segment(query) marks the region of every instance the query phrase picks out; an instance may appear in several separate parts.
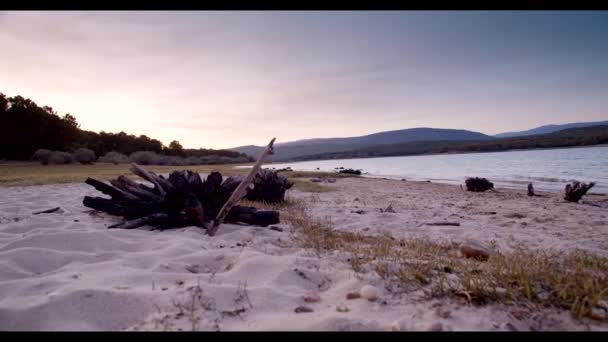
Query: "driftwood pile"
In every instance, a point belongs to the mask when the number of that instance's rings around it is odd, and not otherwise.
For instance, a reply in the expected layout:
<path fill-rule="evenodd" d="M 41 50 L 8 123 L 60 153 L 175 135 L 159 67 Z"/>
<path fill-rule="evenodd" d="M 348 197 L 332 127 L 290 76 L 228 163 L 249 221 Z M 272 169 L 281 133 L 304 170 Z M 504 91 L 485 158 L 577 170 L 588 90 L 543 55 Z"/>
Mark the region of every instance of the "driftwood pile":
<path fill-rule="evenodd" d="M 478 192 L 483 192 L 489 190 L 494 189 L 494 187 L 493 183 L 489 181 L 485 178 L 471 177 L 473 178 L 468 178 L 465 180 L 465 184 L 467 189 L 467 191 Z"/>
<path fill-rule="evenodd" d="M 198 173 L 190 171 L 174 171 L 166 178 L 144 169 L 136 164 L 132 164 L 131 171 L 136 175 L 153 184 L 153 187 L 136 182 L 124 176 L 111 180 L 109 184 L 89 177 L 85 182 L 112 198 L 84 196 L 83 204 L 87 207 L 113 215 L 123 217 L 126 221 L 109 227 L 130 229 L 148 224 L 155 225 L 158 230 L 191 226 L 206 228 L 209 235 L 214 235 L 222 222 L 241 222 L 254 225 L 263 226 L 279 223 L 279 212 L 271 210 L 260 210 L 252 207 L 238 206 L 238 202 L 244 197 L 269 203 L 276 203 L 284 200 L 286 190 L 293 185 L 287 178 L 269 170 L 259 170 L 266 156 L 272 153 L 273 139 L 246 177 L 232 176 L 224 179 L 219 172 L 213 172 L 203 181 Z"/>
<path fill-rule="evenodd" d="M 575 181 L 565 186 L 565 192 L 564 199 L 570 202 L 577 202 L 586 194 L 588 190 L 592 188 L 595 184 L 593 181 L 588 184 Z"/>

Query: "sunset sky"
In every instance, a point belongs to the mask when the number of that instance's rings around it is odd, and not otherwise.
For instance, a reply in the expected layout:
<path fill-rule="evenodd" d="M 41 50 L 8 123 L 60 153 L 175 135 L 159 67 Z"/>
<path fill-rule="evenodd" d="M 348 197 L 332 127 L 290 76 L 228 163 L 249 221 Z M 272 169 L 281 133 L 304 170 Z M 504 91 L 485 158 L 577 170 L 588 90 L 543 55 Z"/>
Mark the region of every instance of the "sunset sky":
<path fill-rule="evenodd" d="M 85 130 L 146 134 L 167 144 L 175 138 L 188 148 L 225 148 L 251 144 L 263 145 L 276 135 L 278 142 L 309 138 L 364 135 L 381 131 L 418 127 L 461 128 L 489 134 L 526 129 L 550 123 L 608 120 L 608 12 L 169 12 L 0 12 L 0 92 L 9 96 L 22 95 L 60 112 L 73 114 Z"/>

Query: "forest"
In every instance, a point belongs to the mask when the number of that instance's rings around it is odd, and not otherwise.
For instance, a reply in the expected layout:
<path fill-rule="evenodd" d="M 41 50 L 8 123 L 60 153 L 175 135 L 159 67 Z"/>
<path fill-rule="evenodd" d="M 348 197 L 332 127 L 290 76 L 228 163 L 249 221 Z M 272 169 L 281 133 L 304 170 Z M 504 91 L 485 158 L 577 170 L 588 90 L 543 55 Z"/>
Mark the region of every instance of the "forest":
<path fill-rule="evenodd" d="M 123 132 L 115 133 L 85 131 L 81 129 L 75 117 L 69 113 L 61 116 L 50 106 L 40 106 L 30 99 L 19 95 L 12 97 L 8 97 L 0 92 L 0 160 L 31 160 L 37 151 L 41 151 L 70 153 L 89 150 L 94 153 L 95 159 L 106 156 L 113 161 L 126 161 L 128 157 L 147 157 L 145 164 L 169 164 L 224 163 L 247 162 L 254 161 L 250 156 L 236 152 L 227 150 L 199 149 L 184 149 L 177 140 L 172 141 L 168 146 L 164 146 L 159 140 L 143 135 L 137 136 Z"/>

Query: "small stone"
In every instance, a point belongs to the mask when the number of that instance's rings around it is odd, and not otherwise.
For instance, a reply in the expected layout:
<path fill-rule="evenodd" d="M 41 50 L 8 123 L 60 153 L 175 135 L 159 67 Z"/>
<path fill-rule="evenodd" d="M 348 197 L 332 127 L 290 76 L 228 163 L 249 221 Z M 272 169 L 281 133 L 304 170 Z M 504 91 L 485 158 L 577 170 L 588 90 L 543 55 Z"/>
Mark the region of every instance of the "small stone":
<path fill-rule="evenodd" d="M 298 306 L 300 307 L 296 307 L 294 310 L 295 313 L 308 313 L 313 312 L 313 309 L 310 308 L 305 306 Z"/>
<path fill-rule="evenodd" d="M 339 312 L 345 313 L 350 311 L 349 307 L 342 303 L 336 307 L 336 311 Z"/>
<path fill-rule="evenodd" d="M 387 327 L 387 331 L 401 331 L 400 324 L 398 321 L 394 321 Z"/>
<path fill-rule="evenodd" d="M 600 320 L 600 321 L 608 319 L 608 316 L 606 311 L 600 308 L 593 308 L 590 313 L 590 317 L 595 320 Z"/>
<path fill-rule="evenodd" d="M 460 246 L 460 251 L 464 257 L 469 258 L 473 258 L 482 261 L 487 261 L 489 258 L 489 252 L 484 248 L 480 246 L 472 244 L 464 244 Z"/>
<path fill-rule="evenodd" d="M 446 319 L 450 317 L 451 315 L 451 311 L 446 309 L 444 309 L 440 307 L 435 312 L 436 315 L 441 318 Z"/>
<path fill-rule="evenodd" d="M 162 287 L 161 290 L 164 291 L 168 290 L 168 288 L 166 287 Z"/>
<path fill-rule="evenodd" d="M 309 291 L 311 292 L 308 292 L 303 296 L 303 300 L 308 303 L 314 303 L 320 301 L 321 298 L 320 297 L 318 293 L 313 291 Z"/>
<path fill-rule="evenodd" d="M 190 265 L 185 267 L 186 270 L 192 273 L 199 273 L 199 265 Z"/>
<path fill-rule="evenodd" d="M 513 310 L 512 312 L 511 310 L 511 314 L 515 319 L 519 320 L 523 320 L 526 319 L 529 315 L 530 314 L 526 311 L 522 310 Z"/>
<path fill-rule="evenodd" d="M 283 228 L 275 226 L 271 226 L 270 229 L 275 231 L 282 232 L 284 231 Z"/>
<path fill-rule="evenodd" d="M 376 300 L 379 296 L 379 290 L 375 287 L 370 285 L 366 285 L 361 288 L 360 292 L 361 296 L 362 297 L 370 301 L 372 301 Z"/>
<path fill-rule="evenodd" d="M 427 331 L 432 332 L 438 332 L 443 330 L 443 326 L 442 326 L 441 322 L 437 322 L 433 324 L 427 329 Z"/>
<path fill-rule="evenodd" d="M 347 299 L 349 300 L 361 298 L 361 294 L 357 292 L 350 292 L 352 293 L 347 293 L 346 298 Z"/>

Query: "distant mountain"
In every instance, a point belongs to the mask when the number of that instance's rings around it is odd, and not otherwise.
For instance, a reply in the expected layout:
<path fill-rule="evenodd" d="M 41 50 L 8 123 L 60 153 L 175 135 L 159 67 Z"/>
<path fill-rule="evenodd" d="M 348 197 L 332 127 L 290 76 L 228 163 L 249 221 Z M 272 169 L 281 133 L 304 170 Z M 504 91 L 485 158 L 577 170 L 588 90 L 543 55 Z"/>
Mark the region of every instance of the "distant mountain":
<path fill-rule="evenodd" d="M 576 128 L 608 124 L 608 121 L 599 121 L 597 122 L 586 122 L 572 123 L 557 125 L 546 125 L 534 128 L 529 130 L 517 132 L 508 132 L 497 134 L 496 133 L 495 137 L 500 138 L 536 135 L 541 134 L 545 134 L 555 132 L 566 129 L 572 128 Z"/>
<path fill-rule="evenodd" d="M 532 136 L 500 138 L 489 140 L 465 141 L 415 141 L 403 143 L 378 145 L 346 151 L 302 156 L 295 158 L 295 161 L 333 159 L 366 158 L 373 157 L 402 156 L 432 154 L 455 153 L 486 152 L 496 152 L 500 151 L 551 148 L 595 145 L 608 143 L 608 125 L 598 125 L 594 126 L 570 128 L 556 132 Z"/>
<path fill-rule="evenodd" d="M 309 139 L 275 144 L 275 154 L 268 159 L 274 161 L 289 160 L 304 156 L 328 153 L 342 152 L 357 149 L 364 148 L 376 145 L 397 144 L 418 141 L 470 141 L 491 140 L 495 138 L 481 133 L 466 130 L 448 129 L 422 128 L 414 128 L 400 130 L 381 132 L 363 136 L 340 138 L 331 138 Z M 260 146 L 249 145 L 228 149 L 256 157 L 261 153 L 264 147 Z"/>

